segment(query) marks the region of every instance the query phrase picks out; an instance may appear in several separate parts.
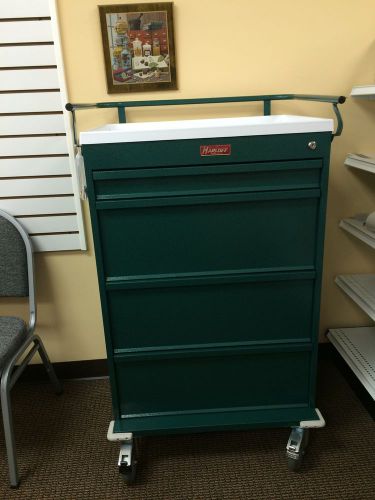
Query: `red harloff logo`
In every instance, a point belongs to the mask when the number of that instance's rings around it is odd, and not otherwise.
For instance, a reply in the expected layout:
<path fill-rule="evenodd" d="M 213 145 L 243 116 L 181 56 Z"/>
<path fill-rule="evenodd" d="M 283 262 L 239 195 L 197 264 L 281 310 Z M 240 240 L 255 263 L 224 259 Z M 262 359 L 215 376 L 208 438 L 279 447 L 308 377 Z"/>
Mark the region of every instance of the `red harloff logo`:
<path fill-rule="evenodd" d="M 211 156 L 230 155 L 231 153 L 231 144 L 222 144 L 220 145 L 201 145 L 200 148 L 200 155 L 203 156 Z"/>

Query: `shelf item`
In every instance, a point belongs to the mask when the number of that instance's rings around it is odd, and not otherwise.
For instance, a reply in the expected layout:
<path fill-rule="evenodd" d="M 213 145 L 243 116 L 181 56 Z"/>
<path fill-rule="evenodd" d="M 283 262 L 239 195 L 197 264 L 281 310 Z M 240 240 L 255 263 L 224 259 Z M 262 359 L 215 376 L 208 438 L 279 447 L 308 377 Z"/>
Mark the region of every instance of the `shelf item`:
<path fill-rule="evenodd" d="M 328 338 L 348 364 L 358 378 L 375 401 L 375 327 L 360 327 L 358 328 L 348 328 L 330 329 L 328 333 Z"/>
<path fill-rule="evenodd" d="M 367 214 L 361 214 L 350 218 L 341 220 L 339 226 L 343 229 L 375 249 L 375 232 L 367 228 L 365 224 L 367 218 Z"/>
<path fill-rule="evenodd" d="M 375 99 L 375 85 L 365 85 L 363 86 L 355 86 L 352 88 L 351 95 L 353 97 L 357 97 L 369 99 Z"/>
<path fill-rule="evenodd" d="M 369 315 L 371 319 L 375 321 L 375 274 L 360 274 L 358 275 L 341 275 L 336 277 L 335 282 L 359 307 Z"/>
<path fill-rule="evenodd" d="M 371 155 L 357 154 L 349 153 L 345 160 L 345 165 L 349 166 L 370 172 L 375 174 L 375 156 Z"/>

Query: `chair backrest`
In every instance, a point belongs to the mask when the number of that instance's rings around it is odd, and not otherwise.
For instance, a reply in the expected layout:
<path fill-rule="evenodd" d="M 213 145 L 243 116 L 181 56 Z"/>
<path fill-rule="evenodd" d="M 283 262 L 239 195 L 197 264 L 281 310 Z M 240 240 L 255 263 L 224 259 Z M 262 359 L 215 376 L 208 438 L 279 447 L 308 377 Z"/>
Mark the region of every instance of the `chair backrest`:
<path fill-rule="evenodd" d="M 24 240 L 17 227 L 12 221 L 10 216 L 6 218 L 1 210 L 0 212 L 0 296 L 7 297 L 15 296 L 22 297 L 29 296 L 28 268 L 26 248 Z"/>

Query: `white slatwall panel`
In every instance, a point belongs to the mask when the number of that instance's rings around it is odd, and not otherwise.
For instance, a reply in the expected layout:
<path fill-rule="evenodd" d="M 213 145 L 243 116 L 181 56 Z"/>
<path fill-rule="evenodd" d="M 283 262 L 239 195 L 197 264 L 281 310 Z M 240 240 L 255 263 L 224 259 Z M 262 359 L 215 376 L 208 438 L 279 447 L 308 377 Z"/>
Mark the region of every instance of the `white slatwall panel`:
<path fill-rule="evenodd" d="M 51 22 L 47 20 L 38 20 L 36 21 L 27 21 L 5 22 L 1 22 L 0 39 L 0 44 L 32 43 L 39 42 L 48 42 L 53 41 Z M 3 2 L 8 0 L 0 0 Z"/>
<path fill-rule="evenodd" d="M 31 234 L 42 233 L 56 233 L 78 231 L 77 219 L 75 215 L 69 215 L 67 216 L 50 216 L 28 217 L 20 218 L 18 219 L 22 224 L 25 229 Z"/>
<path fill-rule="evenodd" d="M 65 136 L 45 136 L 41 137 L 0 138 L 0 156 L 8 156 L 43 155 L 66 154 L 68 151 L 67 144 Z"/>
<path fill-rule="evenodd" d="M 33 92 L 31 96 L 29 93 L 0 94 L 0 113 L 25 113 L 50 112 L 61 111 L 63 106 L 60 92 Z"/>
<path fill-rule="evenodd" d="M 60 84 L 59 83 L 58 74 L 56 68 L 49 68 L 47 69 L 30 69 L 8 70 L 2 70 L 0 74 L 0 91 L 32 90 L 45 89 L 58 89 Z"/>
<path fill-rule="evenodd" d="M 65 133 L 65 126 L 63 114 L 52 114 L 50 115 L 31 115 L 9 116 L 0 116 L 0 136 L 7 135 L 28 135 L 58 133 Z"/>
<path fill-rule="evenodd" d="M 9 18 L 20 18 L 43 17 L 50 17 L 50 11 L 48 3 L 48 0 L 1 0 L 0 5 L 0 18 L 6 19 Z"/>
<path fill-rule="evenodd" d="M 74 162 L 70 125 L 70 118 L 63 107 L 67 101 L 55 0 L 0 0 L 0 45 L 0 207 L 18 218 L 31 235 L 36 251 L 50 251 L 86 249 L 80 201 Z"/>
<path fill-rule="evenodd" d="M 76 213 L 76 208 L 75 201 L 73 196 L 66 196 L 64 197 L 36 198 L 16 199 L 12 198 L 0 200 L 0 206 L 3 210 L 7 211 L 15 216 L 42 214 L 53 214 Z"/>
<path fill-rule="evenodd" d="M 54 235 L 33 236 L 31 237 L 35 250 L 40 252 L 45 251 L 54 251 L 73 250 L 80 249 L 80 239 L 78 234 L 52 234 Z"/>
<path fill-rule="evenodd" d="M 0 159 L 0 178 L 21 177 L 45 176 L 56 175 L 66 175 L 70 174 L 69 157 L 37 157 L 35 158 L 24 158 Z"/>
<path fill-rule="evenodd" d="M 0 183 L 0 198 L 19 197 L 40 196 L 51 195 L 70 194 L 72 191 L 71 177 L 54 177 L 52 178 L 39 178 L 17 179 L 2 179 Z"/>
<path fill-rule="evenodd" d="M 37 66 L 43 66 L 56 65 L 56 60 L 53 45 L 40 45 L 30 46 L 24 45 L 26 46 L 0 46 L 0 67 L 14 67 Z"/>

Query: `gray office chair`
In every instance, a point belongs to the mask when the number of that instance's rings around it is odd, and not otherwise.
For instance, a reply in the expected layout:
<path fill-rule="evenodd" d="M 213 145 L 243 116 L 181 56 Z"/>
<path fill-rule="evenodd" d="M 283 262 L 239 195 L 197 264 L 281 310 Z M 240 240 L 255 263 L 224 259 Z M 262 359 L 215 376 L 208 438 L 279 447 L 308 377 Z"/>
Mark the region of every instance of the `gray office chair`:
<path fill-rule="evenodd" d="M 30 316 L 28 326 L 20 317 L 0 316 L 0 349 L 1 403 L 6 447 L 8 459 L 10 482 L 12 487 L 19 487 L 19 478 L 15 450 L 15 444 L 10 397 L 10 391 L 36 352 L 39 353 L 57 395 L 62 392 L 62 387 L 51 364 L 41 339 L 34 332 L 36 321 L 36 307 L 34 282 L 33 249 L 29 235 L 16 219 L 0 209 L 0 297 L 29 297 L 29 304 Z M 16 368 L 16 362 L 26 353 L 20 364 Z"/>

